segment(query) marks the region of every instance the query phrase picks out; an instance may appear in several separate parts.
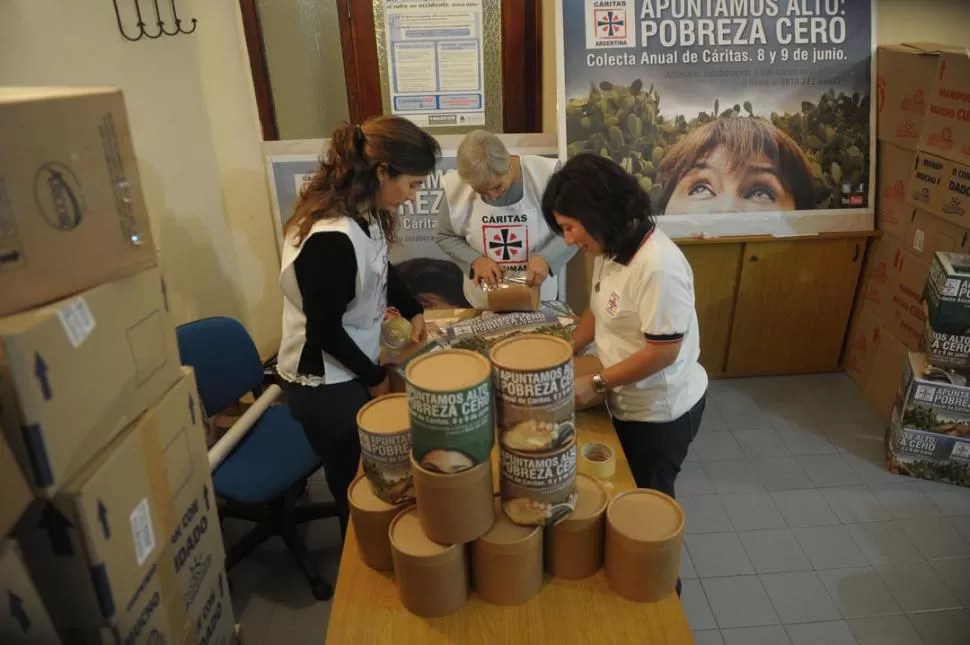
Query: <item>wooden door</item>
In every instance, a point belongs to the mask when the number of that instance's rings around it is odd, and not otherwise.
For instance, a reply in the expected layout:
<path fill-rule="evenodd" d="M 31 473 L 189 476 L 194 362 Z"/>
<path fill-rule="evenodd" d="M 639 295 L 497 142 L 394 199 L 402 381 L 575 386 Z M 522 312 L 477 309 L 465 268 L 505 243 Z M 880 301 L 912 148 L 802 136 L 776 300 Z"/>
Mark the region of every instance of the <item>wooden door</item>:
<path fill-rule="evenodd" d="M 861 239 L 778 241 L 746 244 L 741 263 L 740 280 L 730 341 L 726 371 L 731 376 L 821 372 L 837 370 L 858 281 L 866 241 Z"/>
<path fill-rule="evenodd" d="M 729 244 L 687 244 L 681 247 L 694 272 L 695 304 L 699 323 L 701 354 L 700 361 L 711 377 L 724 375 L 727 358 L 732 319 L 734 313 L 743 247 L 743 243 Z"/>

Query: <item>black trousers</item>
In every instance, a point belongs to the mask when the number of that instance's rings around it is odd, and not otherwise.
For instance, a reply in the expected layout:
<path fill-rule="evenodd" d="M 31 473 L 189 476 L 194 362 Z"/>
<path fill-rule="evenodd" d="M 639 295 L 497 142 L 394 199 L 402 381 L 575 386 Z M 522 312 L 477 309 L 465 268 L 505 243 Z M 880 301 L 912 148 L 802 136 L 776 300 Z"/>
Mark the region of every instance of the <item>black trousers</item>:
<path fill-rule="evenodd" d="M 706 402 L 706 394 L 693 408 L 677 419 L 670 422 L 660 423 L 629 421 L 613 419 L 613 424 L 630 467 L 637 487 L 658 490 L 675 498 L 675 480 L 687 455 L 688 447 L 698 432 Z"/>
<path fill-rule="evenodd" d="M 302 425 L 308 441 L 322 461 L 327 484 L 336 502 L 342 538 L 346 535 L 349 519 L 348 489 L 356 476 L 360 455 L 360 448 L 356 422 L 357 412 L 371 399 L 367 388 L 357 380 L 338 384 L 310 387 L 291 384 L 287 386 L 288 402 L 294 416 Z"/>

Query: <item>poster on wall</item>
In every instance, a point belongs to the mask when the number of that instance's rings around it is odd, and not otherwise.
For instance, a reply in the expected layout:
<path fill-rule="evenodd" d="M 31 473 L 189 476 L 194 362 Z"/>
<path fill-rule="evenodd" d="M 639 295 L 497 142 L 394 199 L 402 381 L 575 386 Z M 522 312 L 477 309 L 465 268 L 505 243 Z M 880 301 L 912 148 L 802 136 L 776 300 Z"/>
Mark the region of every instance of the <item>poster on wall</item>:
<path fill-rule="evenodd" d="M 444 197 L 444 177 L 457 171 L 456 151 L 462 137 L 453 134 L 436 137 L 442 149 L 441 158 L 434 172 L 428 176 L 414 200 L 403 205 L 398 212 L 397 242 L 391 246 L 390 259 L 413 292 L 418 295 L 426 307 L 445 308 L 469 306 L 463 293 L 463 277 L 461 269 L 437 246 L 436 237 L 439 214 Z M 283 242 L 283 229 L 293 212 L 304 184 L 311 179 L 327 149 L 328 140 L 309 140 L 297 142 L 264 142 L 264 149 L 272 196 L 277 242 L 281 246 Z M 512 154 L 528 154 L 556 157 L 555 137 L 549 135 L 500 135 Z M 558 276 L 560 294 L 565 294 L 565 271 Z"/>
<path fill-rule="evenodd" d="M 389 108 L 390 113 L 408 118 L 421 127 L 464 126 L 485 126 L 486 120 L 485 66 L 484 41 L 484 13 L 483 0 L 382 0 L 380 4 L 383 10 L 383 57 L 386 62 Z"/>
<path fill-rule="evenodd" d="M 868 230 L 873 227 L 874 112 L 871 104 L 873 29 L 871 0 L 557 0 L 557 22 L 559 149 L 563 159 L 585 152 L 610 157 L 635 176 L 648 192 L 660 226 L 674 237 L 750 235 L 796 235 L 833 231 Z"/>

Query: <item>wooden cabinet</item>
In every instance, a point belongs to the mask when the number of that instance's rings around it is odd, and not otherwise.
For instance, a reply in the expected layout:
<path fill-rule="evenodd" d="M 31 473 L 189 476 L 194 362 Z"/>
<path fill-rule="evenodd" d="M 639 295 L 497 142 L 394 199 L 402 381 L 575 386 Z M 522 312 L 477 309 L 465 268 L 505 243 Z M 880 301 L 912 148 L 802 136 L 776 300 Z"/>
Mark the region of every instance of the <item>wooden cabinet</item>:
<path fill-rule="evenodd" d="M 701 336 L 701 362 L 710 376 L 715 377 L 725 373 L 732 319 L 734 315 L 740 265 L 744 245 L 739 243 L 682 246 L 683 251 L 694 272 L 695 304 Z"/>
<path fill-rule="evenodd" d="M 681 247 L 694 271 L 696 305 L 701 335 L 701 361 L 711 376 L 746 376 L 821 372 L 838 370 L 845 336 L 856 292 L 867 241 L 866 234 L 830 235 L 799 240 L 783 240 L 767 238 L 715 241 L 680 241 Z"/>

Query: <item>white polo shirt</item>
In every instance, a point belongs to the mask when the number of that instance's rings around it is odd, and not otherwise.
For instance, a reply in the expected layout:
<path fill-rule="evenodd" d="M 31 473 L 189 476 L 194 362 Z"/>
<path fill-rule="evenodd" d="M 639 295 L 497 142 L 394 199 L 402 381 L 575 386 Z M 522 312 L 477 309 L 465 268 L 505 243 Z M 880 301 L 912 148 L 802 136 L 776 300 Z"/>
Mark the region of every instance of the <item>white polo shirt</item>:
<path fill-rule="evenodd" d="M 680 249 L 663 232 L 654 228 L 627 266 L 602 256 L 595 259 L 590 307 L 595 317 L 595 340 L 597 355 L 606 368 L 619 363 L 650 344 L 681 342 L 680 352 L 675 362 L 660 372 L 635 383 L 615 388 L 609 392 L 608 403 L 611 414 L 620 420 L 662 423 L 678 419 L 699 402 L 707 390 L 708 376 L 698 361 L 700 353 L 692 269 Z"/>

